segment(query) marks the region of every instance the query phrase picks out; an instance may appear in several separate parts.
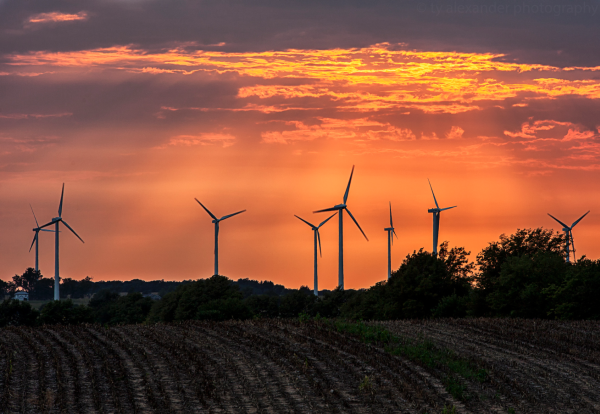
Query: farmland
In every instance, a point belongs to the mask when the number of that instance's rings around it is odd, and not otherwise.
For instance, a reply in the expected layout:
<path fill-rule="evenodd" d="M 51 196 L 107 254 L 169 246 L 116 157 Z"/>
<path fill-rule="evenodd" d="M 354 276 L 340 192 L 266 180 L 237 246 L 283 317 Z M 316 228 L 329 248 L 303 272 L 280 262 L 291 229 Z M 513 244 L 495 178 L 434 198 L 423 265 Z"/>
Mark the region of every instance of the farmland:
<path fill-rule="evenodd" d="M 0 333 L 0 412 L 106 412 L 134 412 L 313 413 L 451 413 L 600 413 L 600 325 L 596 322 L 568 322 L 492 319 L 394 321 L 364 324 L 316 320 L 303 321 L 278 319 L 240 322 L 186 322 L 170 324 L 113 326 L 86 325 L 3 328 Z"/>

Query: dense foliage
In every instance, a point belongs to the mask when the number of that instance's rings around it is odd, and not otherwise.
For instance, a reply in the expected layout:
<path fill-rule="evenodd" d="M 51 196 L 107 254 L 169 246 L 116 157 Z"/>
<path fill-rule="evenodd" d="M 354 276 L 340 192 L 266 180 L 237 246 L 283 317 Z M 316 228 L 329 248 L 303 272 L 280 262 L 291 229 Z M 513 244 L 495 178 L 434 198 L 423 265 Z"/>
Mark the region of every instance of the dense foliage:
<path fill-rule="evenodd" d="M 479 316 L 557 319 L 600 319 L 600 301 L 595 300 L 600 293 L 600 261 L 581 258 L 575 263 L 566 263 L 563 249 L 565 236 L 545 229 L 521 229 L 509 236 L 501 235 L 498 241 L 492 242 L 477 255 L 475 263 L 468 260 L 470 253 L 461 247 L 449 248 L 447 242 L 441 243 L 438 256 L 420 249 L 407 256 L 388 281 L 379 282 L 369 289 L 322 291 L 317 299 L 310 288 L 290 289 L 265 281 L 261 282 L 247 279 L 232 281 L 223 276 L 215 275 L 210 278 L 177 283 L 160 281 L 94 282 L 89 278 L 79 281 L 63 279 L 61 293 L 75 298 L 87 295 L 99 286 L 110 286 L 96 291 L 88 306 L 77 306 L 69 300 L 45 304 L 39 314 L 26 303 L 7 300 L 0 307 L 0 325 L 67 324 L 93 322 L 111 325 L 192 320 L 216 320 L 284 317 L 318 317 L 374 320 Z M 0 288 L 9 294 L 21 289 L 30 293 L 30 300 L 52 295 L 53 280 L 29 268 L 21 275 L 15 275 L 12 282 L 0 284 Z M 141 294 L 162 287 L 164 295 L 159 301 Z M 123 292 L 124 285 L 133 288 L 127 293 Z M 144 292 L 133 290 L 134 285 L 143 288 Z"/>

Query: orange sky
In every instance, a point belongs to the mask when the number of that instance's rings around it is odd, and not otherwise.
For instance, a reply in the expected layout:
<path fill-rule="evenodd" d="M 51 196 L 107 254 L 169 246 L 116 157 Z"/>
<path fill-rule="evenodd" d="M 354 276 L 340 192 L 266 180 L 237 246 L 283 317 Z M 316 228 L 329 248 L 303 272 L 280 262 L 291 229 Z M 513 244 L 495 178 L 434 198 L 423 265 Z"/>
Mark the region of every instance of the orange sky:
<path fill-rule="evenodd" d="M 5 51 L 0 62 L 0 82 L 6 91 L 0 101 L 0 271 L 4 281 L 34 264 L 34 252 L 28 253 L 35 223 L 28 206 L 31 202 L 41 225 L 56 216 L 62 182 L 66 184 L 63 217 L 87 243 L 81 244 L 71 233 L 61 233 L 61 276 L 102 280 L 134 278 L 176 280 L 210 277 L 213 267 L 213 226 L 209 217 L 193 199 L 198 197 L 217 217 L 247 208 L 247 212 L 223 222 L 220 234 L 220 271 L 230 278 L 266 279 L 291 287 L 312 286 L 312 232 L 294 214 L 316 224 L 328 216 L 311 212 L 341 203 L 352 165 L 357 165 L 347 204 L 369 238 L 368 243 L 348 218 L 345 222 L 345 288 L 367 287 L 386 278 L 388 205 L 391 201 L 398 240 L 392 248 L 393 268 L 397 268 L 405 255 L 421 247 L 431 250 L 432 217 L 426 210 L 434 206 L 426 178 L 430 178 L 441 207 L 459 205 L 441 216 L 440 240 L 476 252 L 503 233 L 512 234 L 517 228 L 542 227 L 560 229 L 547 212 L 570 224 L 589 209 L 593 211 L 573 231 L 578 256 L 600 257 L 594 236 L 600 231 L 600 195 L 593 189 L 600 177 L 600 123 L 597 118 L 600 94 L 599 65 L 551 64 L 544 58 L 517 63 L 495 48 L 456 52 L 440 46 L 413 48 L 410 43 L 385 41 L 354 47 L 280 47 L 269 50 L 227 50 L 227 42 L 178 41 L 159 48 L 124 42 L 63 50 L 29 47 Z M 54 31 L 93 23 L 99 12 L 40 10 L 24 14 L 21 31 Z M 321 288 L 333 289 L 337 283 L 337 221 L 333 220 L 322 227 L 323 257 L 319 264 Z M 53 235 L 41 234 L 40 267 L 44 276 L 53 276 Z"/>

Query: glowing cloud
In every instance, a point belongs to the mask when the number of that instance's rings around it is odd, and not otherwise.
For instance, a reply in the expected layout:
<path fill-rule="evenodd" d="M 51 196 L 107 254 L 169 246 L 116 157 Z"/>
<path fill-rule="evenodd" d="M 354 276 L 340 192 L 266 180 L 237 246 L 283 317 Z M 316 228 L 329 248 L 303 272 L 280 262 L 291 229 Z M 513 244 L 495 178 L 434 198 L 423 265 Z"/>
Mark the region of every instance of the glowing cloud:
<path fill-rule="evenodd" d="M 58 12 L 41 13 L 31 16 L 26 20 L 26 24 L 42 24 L 47 23 L 68 22 L 86 20 L 89 18 L 88 13 L 84 11 L 74 14 L 70 14 Z"/>
<path fill-rule="evenodd" d="M 224 147 L 228 147 L 233 145 L 235 141 L 235 136 L 229 134 L 209 133 L 203 133 L 199 135 L 180 135 L 170 138 L 168 145 L 175 146 L 187 146 L 220 144 Z M 163 149 L 167 145 L 156 148 Z"/>
<path fill-rule="evenodd" d="M 100 70 L 107 69 L 146 74 L 150 76 L 177 76 L 204 73 L 214 76 L 237 75 L 255 84 L 240 86 L 237 98 L 266 101 L 265 107 L 277 108 L 281 101 L 331 101 L 339 108 L 361 112 L 413 108 L 429 113 L 458 113 L 482 109 L 479 102 L 504 100 L 526 94 L 525 101 L 533 96 L 550 98 L 575 95 L 594 99 L 600 97 L 600 81 L 594 78 L 595 69 L 559 68 L 545 65 L 512 63 L 497 61 L 503 55 L 486 53 L 427 52 L 392 50 L 387 43 L 364 48 L 321 50 L 295 50 L 238 53 L 198 50 L 190 51 L 183 46 L 159 52 L 150 52 L 130 46 L 116 46 L 108 48 L 55 53 L 42 51 L 7 56 L 8 64 L 14 67 L 48 66 L 55 68 L 79 67 Z M 272 79 L 296 79 L 293 85 L 273 84 Z M 516 102 L 512 106 L 526 106 L 528 102 Z"/>

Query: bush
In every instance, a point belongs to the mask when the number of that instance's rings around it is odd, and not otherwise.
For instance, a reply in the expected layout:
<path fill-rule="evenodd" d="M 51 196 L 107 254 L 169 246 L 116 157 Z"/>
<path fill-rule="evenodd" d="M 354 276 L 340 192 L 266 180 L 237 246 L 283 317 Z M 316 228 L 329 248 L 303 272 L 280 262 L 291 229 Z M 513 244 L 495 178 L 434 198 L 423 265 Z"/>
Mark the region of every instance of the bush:
<path fill-rule="evenodd" d="M 144 322 L 147 318 L 150 312 L 153 303 L 152 299 L 143 297 L 142 293 L 130 293 L 125 296 L 120 296 L 118 293 L 105 289 L 95 294 L 90 301 L 89 306 L 92 310 L 95 322 L 112 325 L 123 324 L 135 324 Z"/>
<path fill-rule="evenodd" d="M 503 299 L 488 299 L 493 294 L 499 289 L 506 291 L 508 274 L 517 268 L 517 261 L 511 264 L 512 269 L 505 270 L 504 280 L 500 280 L 503 267 L 511 258 L 519 258 L 527 255 L 530 259 L 541 252 L 552 253 L 564 258 L 564 235 L 541 228 L 536 229 L 517 229 L 516 233 L 509 236 L 502 234 L 499 241 L 492 242 L 477 255 L 477 264 L 480 270 L 475 276 L 477 295 L 473 297 L 478 300 L 472 306 L 472 316 L 491 316 L 499 314 L 507 315 L 511 313 L 506 311 L 498 301 Z"/>
<path fill-rule="evenodd" d="M 67 325 L 85 323 L 89 323 L 93 322 L 92 310 L 86 306 L 80 305 L 75 305 L 69 298 L 68 300 L 52 301 L 42 306 L 38 321 L 39 325 L 56 325 L 54 324 Z"/>
<path fill-rule="evenodd" d="M 508 316 L 526 318 L 546 318 L 552 307 L 551 298 L 543 293 L 543 290 L 553 284 L 560 284 L 564 277 L 567 265 L 562 254 L 541 250 L 531 255 L 527 254 L 508 257 L 501 267 L 500 274 L 492 291 L 488 293 L 487 298 L 488 305 L 495 315 L 504 317 Z"/>
<path fill-rule="evenodd" d="M 198 319 L 220 320 L 233 319 L 244 319 L 251 318 L 252 314 L 237 286 L 233 285 L 230 280 L 223 276 L 215 275 L 208 279 L 200 280 L 178 287 L 174 292 L 167 294 L 164 298 L 153 305 L 148 318 L 148 322 L 165 322 Z"/>
<path fill-rule="evenodd" d="M 275 296 L 269 295 L 254 295 L 248 297 L 245 302 L 252 314 L 257 317 L 275 317 L 279 316 L 279 298 Z"/>
<path fill-rule="evenodd" d="M 11 326 L 34 326 L 39 313 L 38 311 L 32 308 L 28 302 L 16 300 L 5 300 L 0 305 L 0 327 Z"/>
<path fill-rule="evenodd" d="M 552 309 L 548 313 L 549 315 L 559 319 L 600 319 L 600 302 L 598 299 L 600 292 L 600 260 L 593 261 L 583 257 L 575 264 L 567 266 L 565 278 L 559 283 L 554 283 L 547 287 L 543 292 L 553 303 Z"/>
<path fill-rule="evenodd" d="M 455 294 L 442 298 L 436 307 L 432 309 L 432 316 L 436 318 L 461 318 L 466 316 L 469 297 L 465 296 L 460 297 Z"/>
<path fill-rule="evenodd" d="M 314 303 L 317 299 L 313 292 L 307 286 L 303 286 L 298 290 L 292 291 L 282 297 L 279 308 L 280 315 L 284 317 L 298 317 L 299 314 L 304 313 L 308 313 Z"/>

